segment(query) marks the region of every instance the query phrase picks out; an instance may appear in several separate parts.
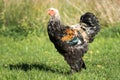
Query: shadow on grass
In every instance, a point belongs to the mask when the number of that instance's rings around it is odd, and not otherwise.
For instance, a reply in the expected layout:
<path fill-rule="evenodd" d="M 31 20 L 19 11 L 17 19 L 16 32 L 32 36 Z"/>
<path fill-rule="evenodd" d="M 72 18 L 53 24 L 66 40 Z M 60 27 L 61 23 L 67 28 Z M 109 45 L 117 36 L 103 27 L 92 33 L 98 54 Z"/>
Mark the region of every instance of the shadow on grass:
<path fill-rule="evenodd" d="M 9 70 L 19 70 L 28 71 L 34 69 L 35 69 L 47 72 L 49 71 L 53 73 L 63 74 L 67 74 L 65 75 L 69 74 L 69 70 L 68 72 L 63 71 L 59 71 L 61 70 L 55 68 L 55 69 L 45 64 L 32 64 L 22 63 L 18 63 L 20 64 L 16 64 L 12 65 L 14 64 L 10 64 L 7 66 L 11 69 Z"/>

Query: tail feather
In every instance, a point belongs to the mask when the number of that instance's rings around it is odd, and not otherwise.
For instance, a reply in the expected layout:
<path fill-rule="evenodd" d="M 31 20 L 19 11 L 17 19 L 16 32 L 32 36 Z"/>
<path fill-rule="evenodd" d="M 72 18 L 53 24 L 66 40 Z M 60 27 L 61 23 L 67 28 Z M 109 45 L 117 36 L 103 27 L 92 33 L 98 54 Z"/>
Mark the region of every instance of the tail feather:
<path fill-rule="evenodd" d="M 97 18 L 93 13 L 88 12 L 86 13 L 85 14 L 81 16 L 80 21 L 80 23 L 84 23 L 88 26 L 85 26 L 86 30 L 87 33 L 89 38 L 89 42 L 92 42 L 93 41 L 95 36 L 100 30 L 100 26 L 99 22 Z"/>

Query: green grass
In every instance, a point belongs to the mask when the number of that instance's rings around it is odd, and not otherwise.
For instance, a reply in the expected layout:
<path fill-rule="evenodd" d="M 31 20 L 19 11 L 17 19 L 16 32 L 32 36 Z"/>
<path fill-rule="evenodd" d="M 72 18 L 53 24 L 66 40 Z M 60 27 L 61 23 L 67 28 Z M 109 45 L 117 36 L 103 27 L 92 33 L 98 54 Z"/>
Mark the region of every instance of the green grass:
<path fill-rule="evenodd" d="M 110 28 L 102 29 L 100 33 L 97 35 L 95 40 L 94 41 L 94 42 L 89 45 L 89 51 L 85 54 L 84 59 L 87 66 L 87 68 L 85 71 L 84 68 L 81 72 L 73 74 L 74 75 L 67 75 L 66 73 L 70 70 L 69 67 L 66 62 L 65 62 L 63 57 L 59 54 L 58 53 L 51 42 L 49 41 L 48 36 L 44 34 L 42 35 L 37 36 L 33 34 L 30 34 L 26 36 L 22 35 L 15 34 L 15 32 L 11 32 L 12 36 L 8 33 L 7 35 L 3 34 L 4 32 L 0 34 L 0 80 L 119 80 L 120 78 L 120 57 L 120 27 L 112 27 L 114 28 Z"/>

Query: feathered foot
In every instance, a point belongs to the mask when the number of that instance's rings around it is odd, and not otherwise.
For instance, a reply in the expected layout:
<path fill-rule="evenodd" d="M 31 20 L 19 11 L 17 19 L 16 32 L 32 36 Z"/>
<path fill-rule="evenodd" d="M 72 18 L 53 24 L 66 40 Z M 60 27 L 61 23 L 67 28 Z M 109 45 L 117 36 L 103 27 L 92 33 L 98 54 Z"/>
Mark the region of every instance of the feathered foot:
<path fill-rule="evenodd" d="M 74 64 L 70 64 L 71 69 L 69 73 L 70 74 L 72 74 L 76 72 L 80 72 L 82 68 L 86 69 L 86 66 L 83 60 L 81 59 Z"/>

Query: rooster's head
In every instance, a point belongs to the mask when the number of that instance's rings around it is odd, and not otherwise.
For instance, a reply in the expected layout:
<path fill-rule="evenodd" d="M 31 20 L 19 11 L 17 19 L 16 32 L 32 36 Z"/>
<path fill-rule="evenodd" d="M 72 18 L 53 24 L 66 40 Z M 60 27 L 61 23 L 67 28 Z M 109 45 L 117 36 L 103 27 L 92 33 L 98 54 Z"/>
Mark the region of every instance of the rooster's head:
<path fill-rule="evenodd" d="M 53 18 L 58 19 L 60 20 L 59 11 L 57 9 L 53 8 L 49 8 L 48 10 L 48 14 Z"/>

